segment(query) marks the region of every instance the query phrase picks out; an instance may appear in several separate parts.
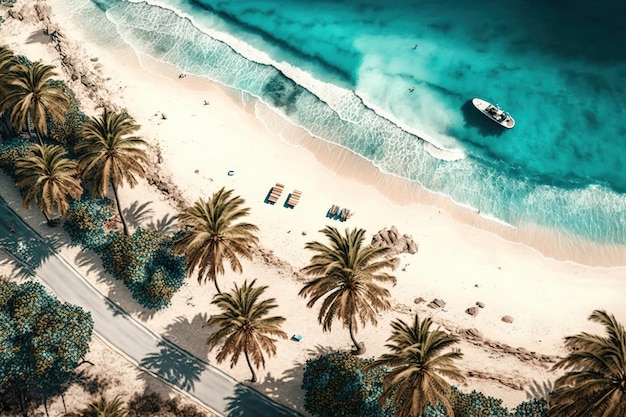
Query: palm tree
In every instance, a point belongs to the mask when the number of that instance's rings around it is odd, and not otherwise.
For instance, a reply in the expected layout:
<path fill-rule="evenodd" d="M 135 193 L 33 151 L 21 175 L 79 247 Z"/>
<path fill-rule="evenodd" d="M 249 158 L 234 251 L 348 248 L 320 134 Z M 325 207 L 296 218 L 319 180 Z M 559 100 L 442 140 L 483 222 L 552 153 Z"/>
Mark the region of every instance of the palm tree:
<path fill-rule="evenodd" d="M 384 354 L 377 360 L 370 364 L 370 368 L 381 366 L 388 367 L 389 371 L 383 379 L 383 391 L 379 400 L 382 404 L 386 404 L 389 399 L 394 403 L 398 417 L 418 417 L 423 414 L 428 403 L 435 408 L 439 402 L 446 410 L 448 416 L 453 417 L 454 415 L 449 399 L 450 385 L 443 377 L 460 382 L 466 380 L 453 361 L 463 358 L 459 350 L 444 351 L 459 341 L 458 337 L 452 336 L 438 329 L 430 331 L 432 321 L 429 317 L 420 322 L 417 313 L 411 326 L 399 319 L 391 323 L 392 333 L 386 346 L 392 352 Z"/>
<path fill-rule="evenodd" d="M 11 108 L 10 120 L 14 129 L 19 131 L 28 120 L 32 120 L 39 143 L 42 144 L 42 135 L 47 135 L 47 119 L 49 118 L 54 121 L 63 121 L 69 104 L 69 98 L 61 89 L 50 82 L 52 77 L 57 75 L 53 66 L 36 62 L 29 66 L 18 64 L 12 66 L 5 84 L 6 94 L 0 102 L 0 110 L 3 112 Z"/>
<path fill-rule="evenodd" d="M 11 69 L 16 63 L 16 58 L 11 50 L 4 46 L 0 46 L 0 97 L 5 97 L 7 93 L 8 89 L 8 81 L 12 78 L 9 74 Z M 2 100 L 0 100 L 0 110 L 2 110 L 2 119 L 8 131 L 10 128 L 9 124 L 4 116 L 5 111 L 3 110 Z"/>
<path fill-rule="evenodd" d="M 7 83 L 11 77 L 9 73 L 11 69 L 16 63 L 16 59 L 12 51 L 4 46 L 0 46 L 0 93 L 3 93 L 0 97 L 4 97 L 6 93 Z"/>
<path fill-rule="evenodd" d="M 175 243 L 173 247 L 175 253 L 185 255 L 186 272 L 190 274 L 198 267 L 198 280 L 201 284 L 207 280 L 212 280 L 219 294 L 220 290 L 217 281 L 217 274 L 225 274 L 224 261 L 228 261 L 232 270 L 238 273 L 242 273 L 242 267 L 238 257 L 242 256 L 251 259 L 254 245 L 258 244 L 258 237 L 253 234 L 259 230 L 254 224 L 238 221 L 249 214 L 250 209 L 242 207 L 245 202 L 241 197 L 232 197 L 233 190 L 227 191 L 223 188 L 213 194 L 208 200 L 200 199 L 192 206 L 184 209 L 179 217 L 185 226 L 182 236 Z"/>
<path fill-rule="evenodd" d="M 555 392 L 549 396 L 549 415 L 555 417 L 609 417 L 626 415 L 626 332 L 623 325 L 618 322 L 613 315 L 608 314 L 602 310 L 595 310 L 588 319 L 604 326 L 608 337 L 590 334 L 585 332 L 565 338 L 565 346 L 571 351 L 566 357 L 554 365 L 553 370 L 564 369 L 569 370 L 555 382 Z"/>
<path fill-rule="evenodd" d="M 77 163 L 65 157 L 67 153 L 60 145 L 44 145 L 36 144 L 31 146 L 31 155 L 24 159 L 16 161 L 17 186 L 26 188 L 23 204 L 27 210 L 31 202 L 35 201 L 39 206 L 47 220 L 50 224 L 50 215 L 55 208 L 61 216 L 69 209 L 68 195 L 77 200 L 83 192 L 79 181 L 76 177 L 77 171 Z"/>
<path fill-rule="evenodd" d="M 265 366 L 264 351 L 273 356 L 276 352 L 275 339 L 269 336 L 279 337 L 284 339 L 288 336 L 279 327 L 286 319 L 279 316 L 266 317 L 270 311 L 277 307 L 274 298 L 260 300 L 261 296 L 268 287 L 264 286 L 256 288 L 254 286 L 256 279 L 248 285 L 246 280 L 240 289 L 236 283 L 232 292 L 225 294 L 216 294 L 212 302 L 222 310 L 221 314 L 211 316 L 204 327 L 217 326 L 218 330 L 210 336 L 207 342 L 209 349 L 213 349 L 219 343 L 223 341 L 222 347 L 216 358 L 217 362 L 221 363 L 227 356 L 231 356 L 231 368 L 237 364 L 239 357 L 243 353 L 252 375 L 251 381 L 256 383 L 257 379 L 252 361 L 255 367 Z"/>
<path fill-rule="evenodd" d="M 128 417 L 128 412 L 122 400 L 117 396 L 110 400 L 103 396 L 102 396 L 97 400 L 92 402 L 84 409 L 77 413 L 66 413 L 64 417 Z"/>
<path fill-rule="evenodd" d="M 333 322 L 336 318 L 343 322 L 344 328 L 348 328 L 351 339 L 355 347 L 354 354 L 364 354 L 364 345 L 356 340 L 355 334 L 358 330 L 358 318 L 364 327 L 367 321 L 377 325 L 376 316 L 378 312 L 390 309 L 390 304 L 387 299 L 390 295 L 388 290 L 376 283 L 395 283 L 397 278 L 380 270 L 387 268 L 394 270 L 399 260 L 395 257 L 388 257 L 388 247 L 363 246 L 365 229 L 346 230 L 343 236 L 333 227 L 327 226 L 321 231 L 330 241 L 330 246 L 317 242 L 309 242 L 304 247 L 315 252 L 307 266 L 301 270 L 307 275 L 312 277 L 299 292 L 299 296 L 310 297 L 307 307 L 311 308 L 317 301 L 324 297 L 317 319 L 325 331 L 330 331 Z"/>
<path fill-rule="evenodd" d="M 94 193 L 102 197 L 107 195 L 108 187 L 112 187 L 119 215 L 125 235 L 129 235 L 128 227 L 122 212 L 117 189 L 125 182 L 132 188 L 138 184 L 136 176 L 145 177 L 145 171 L 142 164 L 147 164 L 149 160 L 145 150 L 146 141 L 131 135 L 140 128 L 128 115 L 109 111 L 105 109 L 101 118 L 94 117 L 85 123 L 82 130 L 83 140 L 75 148 L 76 152 L 80 154 L 78 164 L 81 176 L 92 183 Z"/>

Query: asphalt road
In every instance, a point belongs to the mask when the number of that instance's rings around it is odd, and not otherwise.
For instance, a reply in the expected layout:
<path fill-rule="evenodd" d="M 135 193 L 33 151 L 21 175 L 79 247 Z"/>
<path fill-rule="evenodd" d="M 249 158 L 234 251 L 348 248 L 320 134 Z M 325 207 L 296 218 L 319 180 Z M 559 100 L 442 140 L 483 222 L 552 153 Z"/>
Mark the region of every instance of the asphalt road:
<path fill-rule="evenodd" d="M 0 197 L 0 240 L 3 250 L 16 260 L 18 267 L 35 275 L 62 300 L 77 305 L 90 312 L 95 324 L 95 333 L 141 368 L 185 392 L 218 414 L 230 417 L 294 417 L 300 414 L 274 402 L 254 389 L 240 383 L 209 364 L 199 359 L 148 329 L 125 312 L 91 285 L 67 262 L 62 258 L 31 228 Z"/>

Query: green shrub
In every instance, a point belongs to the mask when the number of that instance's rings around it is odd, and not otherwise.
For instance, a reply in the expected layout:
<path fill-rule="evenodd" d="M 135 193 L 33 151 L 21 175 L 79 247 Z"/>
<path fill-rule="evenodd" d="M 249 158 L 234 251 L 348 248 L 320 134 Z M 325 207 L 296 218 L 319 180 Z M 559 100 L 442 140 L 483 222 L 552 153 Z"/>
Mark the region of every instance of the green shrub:
<path fill-rule="evenodd" d="M 382 368 L 368 370 L 364 368 L 374 359 L 362 359 L 346 352 L 335 352 L 313 359 L 307 360 L 304 373 L 302 386 L 305 392 L 305 410 L 317 417 L 355 416 L 388 417 L 393 417 L 393 409 L 390 405 L 383 409 L 379 404 L 378 400 L 382 392 L 382 382 L 385 372 Z"/>
<path fill-rule="evenodd" d="M 133 235 L 127 236 L 120 232 L 110 233 L 109 238 L 109 244 L 102 254 L 102 259 L 105 270 L 118 279 L 122 280 L 129 289 L 136 301 L 146 308 L 160 309 L 169 305 L 174 294 L 183 285 L 186 275 L 182 256 L 175 256 L 171 249 L 173 238 L 162 232 L 153 230 L 145 230 L 138 228 Z"/>
<path fill-rule="evenodd" d="M 180 405 L 177 398 L 165 400 L 155 393 L 146 394 L 148 393 L 141 394 L 135 393 L 128 403 L 128 408 L 132 415 L 138 417 L 153 417 L 157 416 L 162 417 L 206 417 L 206 413 L 202 412 L 198 408 L 191 405 Z"/>
<path fill-rule="evenodd" d="M 522 403 L 517 406 L 514 411 L 511 415 L 511 417 L 548 417 L 547 408 L 547 401 L 542 398 L 538 399 L 533 399 Z"/>
<path fill-rule="evenodd" d="M 15 162 L 20 159 L 22 159 L 27 156 L 29 152 L 29 146 L 33 144 L 29 139 L 25 138 L 16 137 L 11 139 L 0 142 L 0 168 L 7 174 L 13 178 L 15 178 Z"/>
<path fill-rule="evenodd" d="M 64 120 L 60 122 L 56 122 L 48 121 L 48 130 L 50 138 L 59 143 L 67 146 L 71 156 L 73 149 L 80 137 L 80 132 L 84 123 L 90 118 L 81 111 L 80 103 L 73 91 L 62 80 L 51 80 L 50 82 L 61 89 L 69 98 L 69 105 Z"/>
<path fill-rule="evenodd" d="M 469 393 L 464 393 L 453 386 L 451 394 L 451 402 L 455 417 L 508 417 L 509 413 L 508 409 L 502 406 L 502 400 L 487 396 L 481 392 L 473 391 Z"/>
<path fill-rule="evenodd" d="M 0 280 L 0 357 L 0 396 L 4 393 L 21 395 L 30 394 L 49 397 L 62 392 L 67 383 L 74 377 L 76 367 L 82 362 L 89 348 L 93 327 L 93 321 L 90 314 L 77 306 L 61 302 L 47 292 L 41 284 L 31 281 L 20 284 Z"/>
<path fill-rule="evenodd" d="M 63 224 L 65 229 L 70 236 L 72 244 L 77 246 L 79 245 L 86 249 L 92 250 L 97 253 L 101 253 L 104 248 L 108 245 L 108 238 L 105 229 L 105 224 L 112 218 L 114 213 L 108 198 L 99 198 L 93 197 L 85 193 L 80 200 L 71 200 L 70 207 L 65 216 L 66 220 Z"/>

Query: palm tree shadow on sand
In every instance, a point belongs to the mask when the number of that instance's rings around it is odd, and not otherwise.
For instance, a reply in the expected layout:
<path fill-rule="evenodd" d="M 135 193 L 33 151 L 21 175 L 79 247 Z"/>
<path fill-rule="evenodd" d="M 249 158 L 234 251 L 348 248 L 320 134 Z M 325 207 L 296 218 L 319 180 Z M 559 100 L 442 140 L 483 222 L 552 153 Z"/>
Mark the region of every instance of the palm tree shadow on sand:
<path fill-rule="evenodd" d="M 206 366 L 198 359 L 177 348 L 169 342 L 163 340 L 158 343 L 159 351 L 149 354 L 140 361 L 140 366 L 157 375 L 172 384 L 186 391 L 192 391 L 196 381 L 199 381 L 200 375 Z"/>
<path fill-rule="evenodd" d="M 151 208 L 152 202 L 149 201 L 142 204 L 135 200 L 130 206 L 125 208 L 122 210 L 125 218 L 128 224 L 134 228 L 138 227 L 144 222 L 146 222 L 152 218 L 154 214 L 154 210 Z"/>
<path fill-rule="evenodd" d="M 145 228 L 158 231 L 162 233 L 169 234 L 176 232 L 178 229 L 178 216 L 168 213 L 160 219 L 154 219 L 154 210 L 150 206 L 153 202 L 146 202 L 140 205 L 138 201 L 134 201 L 130 207 L 124 209 L 123 212 L 128 224 L 135 228 L 141 227 L 143 224 Z"/>
<path fill-rule="evenodd" d="M 177 317 L 174 322 L 168 325 L 165 329 L 164 337 L 180 346 L 186 346 L 193 355 L 206 361 L 209 353 L 209 349 L 206 342 L 209 335 L 218 329 L 204 328 L 209 316 L 205 313 L 201 314 L 196 314 L 190 321 L 187 317 L 181 316 Z"/>
<path fill-rule="evenodd" d="M 534 379 L 530 385 L 525 389 L 527 399 L 529 400 L 542 398 L 547 400 L 549 396 L 554 390 L 554 381 L 546 380 L 542 382 L 535 380 Z"/>

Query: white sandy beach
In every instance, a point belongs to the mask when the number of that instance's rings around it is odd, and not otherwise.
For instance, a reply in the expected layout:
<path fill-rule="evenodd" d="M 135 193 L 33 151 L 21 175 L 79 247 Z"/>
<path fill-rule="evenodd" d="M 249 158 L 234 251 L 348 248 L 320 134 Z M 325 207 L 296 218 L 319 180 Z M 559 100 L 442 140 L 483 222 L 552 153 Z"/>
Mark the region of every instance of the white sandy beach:
<path fill-rule="evenodd" d="M 368 349 L 366 356 L 382 355 L 391 320 L 397 317 L 408 319 L 415 313 L 430 315 L 451 330 L 477 328 L 486 338 L 547 355 L 563 355 L 562 337 L 584 331 L 599 331 L 586 320 L 593 309 L 605 309 L 626 323 L 626 260 L 624 248 L 599 247 L 555 236 L 528 225 L 521 231 L 504 227 L 419 188 L 377 171 L 375 167 L 346 151 L 311 137 L 276 116 L 271 127 L 264 124 L 254 115 L 271 111 L 259 102 L 243 105 L 242 97 L 213 83 L 190 76 L 179 78 L 177 69 L 145 62 L 154 72 L 142 67 L 132 51 L 111 50 L 85 41 L 85 35 L 61 11 L 60 0 L 44 2 L 52 6 L 52 17 L 70 43 L 80 45 L 74 53 L 79 60 L 101 78 L 100 91 L 120 108 L 124 108 L 142 126 L 140 135 L 160 150 L 162 161 L 156 169 L 164 180 L 176 185 L 189 204 L 225 186 L 243 197 L 251 210 L 250 221 L 260 227 L 260 245 L 285 263 L 266 262 L 260 257 L 244 264 L 244 275 L 229 273 L 220 279 L 221 290 L 228 290 L 233 282 L 255 279 L 269 287 L 268 294 L 278 299 L 277 313 L 287 318 L 283 328 L 289 335 L 302 334 L 302 341 L 280 340 L 276 357 L 269 358 L 256 387 L 284 404 L 302 411 L 303 393 L 300 387 L 304 361 L 325 350 L 350 348 L 348 333 L 338 322 L 331 333 L 323 333 L 317 322 L 317 310 L 307 310 L 306 300 L 296 296 L 302 285 L 295 274 L 311 257 L 304 249 L 305 242 L 322 239 L 318 231 L 326 225 L 367 229 L 368 238 L 384 227 L 396 226 L 401 233 L 412 235 L 420 248 L 416 255 L 401 254 L 401 268 L 395 271 L 399 283 L 391 289 L 394 310 L 380 315 L 378 327 L 369 326 L 357 333 Z M 215 354 L 204 345 L 209 332 L 201 326 L 215 309 L 209 304 L 215 290 L 212 284 L 200 286 L 192 276 L 167 309 L 154 313 L 139 308 L 123 285 L 96 268 L 77 262 L 78 248 L 63 247 L 62 252 L 98 288 L 151 329 L 162 334 L 198 356 L 215 364 Z M 465 355 L 460 367 L 519 384 L 522 389 L 513 389 L 492 379 L 469 378 L 463 390 L 475 389 L 504 400 L 505 405 L 513 407 L 558 375 L 546 370 L 551 364 L 532 361 L 464 341 L 460 346 Z M 65 79 L 58 53 L 32 14 L 33 1 L 24 1 L 24 22 L 6 16 L 0 27 L 0 40 L 16 53 L 56 66 Z M 145 205 L 143 216 L 135 210 L 137 222 L 147 227 L 167 223 L 177 212 L 174 201 L 146 182 L 133 189 L 124 189 L 120 198 L 127 209 Z M 332 203 L 356 212 L 345 224 L 324 217 Z M 80 81 L 67 81 L 81 97 L 87 115 L 100 114 Z M 232 370 L 227 362 L 217 366 L 241 381 L 250 377 L 244 360 Z M 276 206 L 263 203 L 268 191 L 277 182 L 285 184 L 285 190 Z M 34 207 L 27 215 L 42 234 L 60 233 L 47 228 Z M 435 310 L 413 302 L 417 298 L 446 300 L 445 310 Z M 282 207 L 288 192 L 302 190 L 301 202 L 293 209 Z M 486 305 L 475 318 L 464 312 L 478 301 Z M 24 214 L 14 189 L 11 206 Z M 505 314 L 514 317 L 512 325 L 500 321 Z M 8 179 L 2 178 L 3 189 L 12 187 Z"/>

